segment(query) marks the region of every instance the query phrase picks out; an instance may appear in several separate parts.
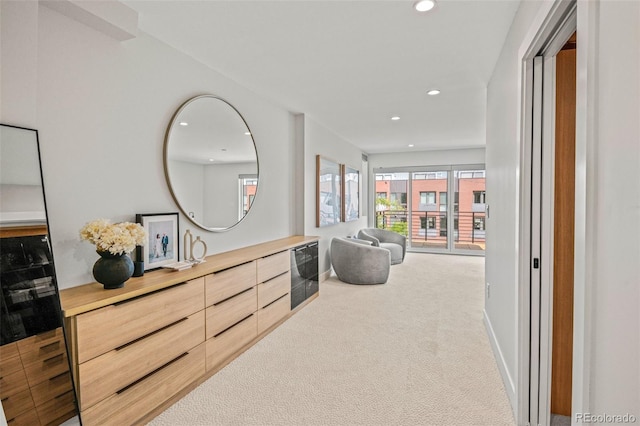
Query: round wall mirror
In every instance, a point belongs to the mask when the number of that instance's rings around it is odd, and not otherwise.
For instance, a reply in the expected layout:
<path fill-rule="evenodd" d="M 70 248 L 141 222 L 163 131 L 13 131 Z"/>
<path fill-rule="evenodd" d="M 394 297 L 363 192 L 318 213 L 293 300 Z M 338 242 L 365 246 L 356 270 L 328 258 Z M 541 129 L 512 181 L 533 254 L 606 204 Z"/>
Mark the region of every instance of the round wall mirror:
<path fill-rule="evenodd" d="M 258 168 L 257 153 L 252 134 L 242 115 L 227 101 L 212 95 L 201 95 L 188 100 L 175 113 L 168 128 L 164 148 L 164 162 L 166 179 L 171 192 L 180 209 L 191 222 L 205 230 L 214 231 L 225 231 L 237 225 L 247 214 L 257 193 L 258 181 Z"/>

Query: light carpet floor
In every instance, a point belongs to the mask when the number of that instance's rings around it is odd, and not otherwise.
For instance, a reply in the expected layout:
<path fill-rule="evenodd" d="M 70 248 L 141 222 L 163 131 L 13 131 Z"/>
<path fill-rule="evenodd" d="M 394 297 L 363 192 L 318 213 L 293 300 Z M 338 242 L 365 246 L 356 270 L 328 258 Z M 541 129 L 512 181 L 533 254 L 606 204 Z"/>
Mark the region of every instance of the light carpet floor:
<path fill-rule="evenodd" d="M 334 276 L 320 285 L 320 296 L 211 378 L 152 421 L 151 426 L 247 425 L 514 425 L 514 420 L 488 340 L 482 319 L 484 280 L 484 258 L 410 253 L 403 264 L 393 266 L 388 284 L 373 286 L 358 286 L 342 283 Z"/>

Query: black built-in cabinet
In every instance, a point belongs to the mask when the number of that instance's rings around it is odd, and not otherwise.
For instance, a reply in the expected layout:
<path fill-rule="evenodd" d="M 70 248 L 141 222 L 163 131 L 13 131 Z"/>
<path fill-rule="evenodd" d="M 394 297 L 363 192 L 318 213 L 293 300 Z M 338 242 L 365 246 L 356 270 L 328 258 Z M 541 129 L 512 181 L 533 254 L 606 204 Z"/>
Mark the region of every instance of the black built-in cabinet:
<path fill-rule="evenodd" d="M 318 271 L 318 242 L 308 244 L 291 249 L 291 309 L 293 309 L 317 292 L 319 288 Z"/>

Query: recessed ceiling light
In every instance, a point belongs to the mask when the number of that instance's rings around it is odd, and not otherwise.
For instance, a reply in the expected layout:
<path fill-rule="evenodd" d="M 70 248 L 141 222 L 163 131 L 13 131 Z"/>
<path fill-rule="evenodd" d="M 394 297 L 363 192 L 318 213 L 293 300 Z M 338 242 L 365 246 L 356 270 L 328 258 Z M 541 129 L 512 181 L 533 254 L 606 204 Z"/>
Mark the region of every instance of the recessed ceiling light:
<path fill-rule="evenodd" d="M 441 93 L 441 91 L 437 89 L 432 89 L 427 92 L 427 94 L 432 96 L 437 95 Z"/>
<path fill-rule="evenodd" d="M 392 119 L 391 120 L 395 121 L 400 120 L 400 117 L 398 116 L 394 116 L 390 118 Z"/>
<path fill-rule="evenodd" d="M 414 144 L 409 144 L 408 147 L 414 147 Z"/>
<path fill-rule="evenodd" d="M 435 6 L 435 0 L 421 0 L 414 3 L 414 9 L 419 12 L 426 12 L 434 8 Z"/>
<path fill-rule="evenodd" d="M 252 133 L 248 132 L 243 133 L 248 136 L 251 135 L 251 134 Z"/>
<path fill-rule="evenodd" d="M 213 158 L 209 158 L 208 161 L 210 162 L 214 162 L 214 159 Z"/>
<path fill-rule="evenodd" d="M 186 122 L 180 122 L 179 125 L 184 126 L 188 126 L 188 123 Z"/>

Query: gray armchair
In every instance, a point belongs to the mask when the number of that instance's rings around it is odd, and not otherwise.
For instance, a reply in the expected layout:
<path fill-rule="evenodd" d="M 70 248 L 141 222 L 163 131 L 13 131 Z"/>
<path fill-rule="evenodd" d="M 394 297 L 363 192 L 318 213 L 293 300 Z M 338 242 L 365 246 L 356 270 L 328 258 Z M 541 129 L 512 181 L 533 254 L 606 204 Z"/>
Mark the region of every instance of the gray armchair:
<path fill-rule="evenodd" d="M 382 284 L 387 282 L 390 270 L 390 253 L 388 250 L 372 246 L 370 242 L 338 237 L 334 237 L 331 241 L 330 252 L 330 258 L 334 271 L 339 279 L 344 282 L 352 284 Z"/>
<path fill-rule="evenodd" d="M 372 242 L 374 246 L 384 248 L 390 251 L 391 257 L 391 265 L 403 263 L 406 253 L 406 237 L 395 232 L 382 229 L 372 228 L 365 228 L 359 231 L 358 236 L 359 239 L 367 240 Z"/>

